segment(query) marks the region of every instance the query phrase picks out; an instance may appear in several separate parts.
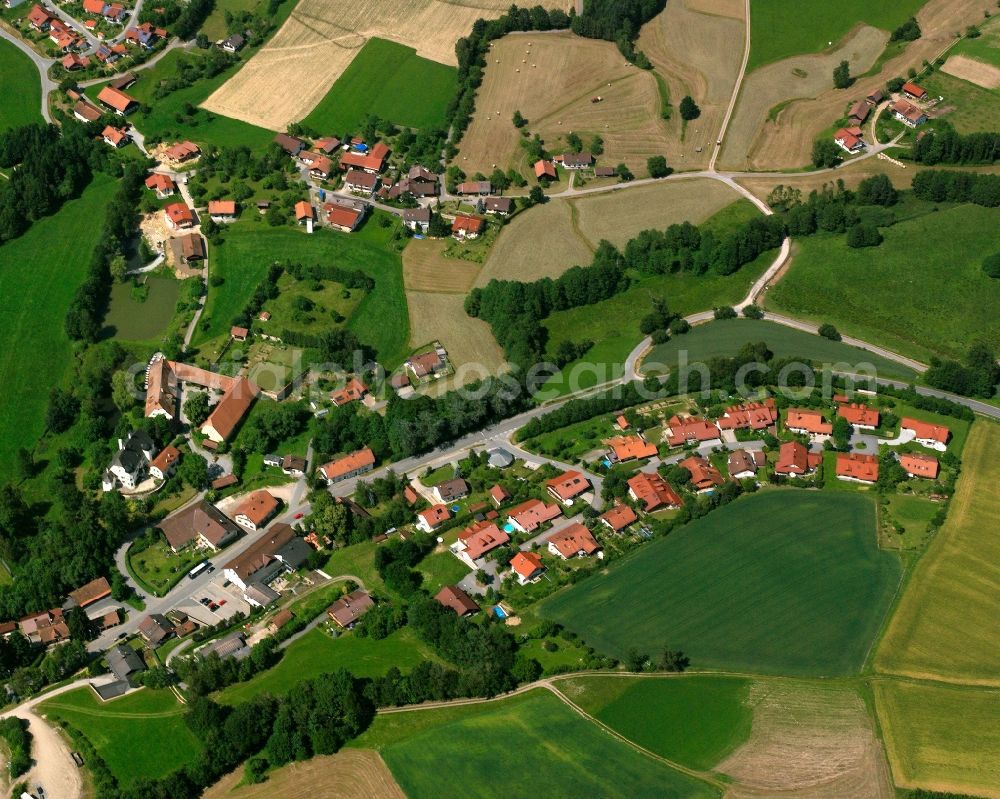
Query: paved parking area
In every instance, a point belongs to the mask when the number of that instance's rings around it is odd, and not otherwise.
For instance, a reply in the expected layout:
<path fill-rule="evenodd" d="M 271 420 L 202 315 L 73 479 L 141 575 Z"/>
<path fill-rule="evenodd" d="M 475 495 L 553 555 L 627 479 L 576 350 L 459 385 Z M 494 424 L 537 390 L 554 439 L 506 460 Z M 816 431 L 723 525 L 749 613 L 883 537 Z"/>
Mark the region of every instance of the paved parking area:
<path fill-rule="evenodd" d="M 229 619 L 237 613 L 249 613 L 252 608 L 242 597 L 242 592 L 234 585 L 224 586 L 225 579 L 220 572 L 209 584 L 193 592 L 188 599 L 178 604 L 177 609 L 188 614 L 192 618 L 204 625 L 214 625 Z M 217 606 L 213 611 L 210 606 L 213 603 Z"/>

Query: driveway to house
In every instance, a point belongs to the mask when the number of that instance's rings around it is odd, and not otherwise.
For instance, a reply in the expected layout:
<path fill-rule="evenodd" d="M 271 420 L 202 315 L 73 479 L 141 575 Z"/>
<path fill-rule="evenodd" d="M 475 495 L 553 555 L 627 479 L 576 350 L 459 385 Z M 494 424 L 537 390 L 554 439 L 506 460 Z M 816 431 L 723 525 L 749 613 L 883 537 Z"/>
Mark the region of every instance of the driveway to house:
<path fill-rule="evenodd" d="M 0 37 L 10 42 L 31 59 L 39 72 L 41 84 L 41 115 L 48 124 L 53 122 L 48 106 L 48 95 L 57 88 L 57 83 L 51 80 L 48 75 L 48 69 L 56 60 L 42 57 L 20 37 L 10 31 L 6 27 L 0 26 Z"/>

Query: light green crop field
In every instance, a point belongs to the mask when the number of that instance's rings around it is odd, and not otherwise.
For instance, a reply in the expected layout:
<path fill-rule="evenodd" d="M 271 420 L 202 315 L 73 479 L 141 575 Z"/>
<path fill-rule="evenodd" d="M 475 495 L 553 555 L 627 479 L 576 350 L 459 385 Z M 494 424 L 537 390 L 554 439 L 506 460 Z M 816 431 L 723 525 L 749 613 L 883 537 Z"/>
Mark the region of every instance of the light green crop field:
<path fill-rule="evenodd" d="M 875 664 L 878 671 L 933 678 L 977 680 L 1000 686 L 1000 662 L 997 658 L 996 621 L 1000 616 L 1000 540 L 995 522 L 1000 515 L 1000 495 L 995 488 L 1000 477 L 1000 462 L 995 455 L 1000 444 L 1000 425 L 979 420 L 972 426 L 963 454 L 963 465 L 955 495 L 951 500 L 947 519 L 916 568 L 876 653 Z"/>
<path fill-rule="evenodd" d="M 695 769 L 709 770 L 749 738 L 753 713 L 747 702 L 750 680 L 702 674 L 656 678 L 587 676 L 558 681 L 557 687 L 583 709 L 632 741 L 670 760 Z"/>
<path fill-rule="evenodd" d="M 675 368 L 680 351 L 685 351 L 688 364 L 714 357 L 733 356 L 747 343 L 764 341 L 776 357 L 801 357 L 817 365 L 830 364 L 850 364 L 852 370 L 863 364 L 874 366 L 878 376 L 910 380 L 915 379 L 916 373 L 909 368 L 865 350 L 765 320 L 736 319 L 715 321 L 694 327 L 689 333 L 673 337 L 669 342 L 652 348 L 642 364 L 643 371 L 660 372 L 660 367 Z"/>
<path fill-rule="evenodd" d="M 68 202 L 54 216 L 39 220 L 22 236 L 0 247 L 0 310 L 4 322 L 0 330 L 0 383 L 5 388 L 0 394 L 0 480 L 10 478 L 16 451 L 21 447 L 31 448 L 43 431 L 49 390 L 61 381 L 72 360 L 72 347 L 64 331 L 64 317 L 78 285 L 85 277 L 91 252 L 98 241 L 103 223 L 105 207 L 115 192 L 116 182 L 100 173 L 79 198 Z"/>
<path fill-rule="evenodd" d="M 507 797 L 536 796 L 551 799 L 589 797 L 640 799 L 644 797 L 698 799 L 720 795 L 714 787 L 678 772 L 612 738 L 547 692 L 539 689 L 525 695 L 485 705 L 439 710 L 424 710 L 378 716 L 369 729 L 349 745 L 378 750 L 406 795 L 412 799 L 436 799 L 443 796 L 460 796 L 469 799 L 503 799 Z"/>
<path fill-rule="evenodd" d="M 1000 789 L 1000 689 L 909 683 L 892 680 L 881 680 L 874 683 L 874 694 L 888 756 L 896 784 L 903 787 L 919 787 L 948 793 L 952 795 L 997 796 Z"/>
<path fill-rule="evenodd" d="M 538 613 L 566 626 L 600 651 L 622 658 L 632 646 L 654 658 L 665 647 L 685 652 L 693 667 L 791 675 L 828 676 L 858 673 L 878 631 L 900 579 L 901 567 L 897 556 L 877 549 L 874 504 L 861 494 L 808 492 L 788 489 L 766 491 L 732 503 L 611 565 L 606 575 L 582 581 L 541 601 Z"/>
<path fill-rule="evenodd" d="M 0 131 L 12 127 L 43 122 L 40 112 L 41 104 L 41 86 L 38 72 L 31 60 L 14 45 L 5 40 L 0 40 L 0 75 L 3 75 L 5 86 L 16 87 L 16 91 L 12 90 L 5 91 L 0 98 Z"/>
<path fill-rule="evenodd" d="M 843 236 L 815 236 L 799 241 L 800 251 L 785 276 L 768 293 L 767 307 L 819 321 L 832 323 L 842 332 L 927 361 L 931 355 L 962 357 L 974 339 L 982 338 L 1000 350 L 1000 326 L 995 324 L 996 309 L 1000 306 L 1000 281 L 991 279 L 981 271 L 982 259 L 998 250 L 993 230 L 1000 221 L 1000 210 L 963 205 L 905 221 L 882 230 L 885 240 L 877 249 L 849 249 Z"/>
<path fill-rule="evenodd" d="M 426 660 L 439 660 L 409 629 L 405 628 L 381 640 L 345 635 L 335 640 L 321 629 L 314 629 L 288 647 L 282 659 L 277 665 L 246 682 L 234 684 L 219 693 L 219 701 L 228 704 L 235 704 L 263 693 L 280 696 L 304 679 L 310 679 L 343 667 L 360 677 L 382 676 L 392 665 L 405 672 Z"/>
<path fill-rule="evenodd" d="M 349 235 L 321 229 L 309 236 L 303 229 L 284 227 L 275 228 L 259 222 L 237 222 L 229 227 L 224 244 L 212 248 L 213 273 L 224 278 L 224 285 L 210 290 L 205 315 L 210 324 L 196 341 L 203 341 L 225 334 L 255 289 L 266 276 L 270 264 L 276 261 L 294 261 L 306 264 L 334 264 L 341 267 L 360 269 L 375 278 L 375 289 L 358 303 L 346 325 L 365 343 L 375 347 L 381 363 L 391 368 L 401 362 L 408 352 L 409 323 L 403 286 L 401 258 L 387 247 L 389 232 L 370 219 L 360 231 Z"/>
<path fill-rule="evenodd" d="M 862 0 L 846 0 L 842 3 L 833 4 L 816 0 L 798 0 L 792 4 L 789 0 L 754 0 L 751 4 L 751 51 L 746 71 L 798 54 L 818 53 L 837 43 L 858 23 L 865 23 L 890 32 L 919 10 L 928 0 L 895 0 L 891 2 L 873 3 Z"/>
<path fill-rule="evenodd" d="M 447 106 L 454 94 L 457 72 L 455 68 L 419 57 L 414 49 L 385 39 L 373 38 L 368 40 L 326 95 L 305 119 L 303 123 L 318 131 L 341 136 L 347 131 L 359 129 L 372 114 L 401 126 L 424 129 L 445 127 Z"/>
<path fill-rule="evenodd" d="M 185 708 L 169 690 L 144 690 L 103 703 L 89 687 L 57 696 L 41 704 L 39 709 L 49 720 L 64 721 L 82 733 L 91 743 L 116 777 L 125 783 L 138 779 L 161 777 L 192 761 L 201 751 L 201 745 L 184 721 Z"/>

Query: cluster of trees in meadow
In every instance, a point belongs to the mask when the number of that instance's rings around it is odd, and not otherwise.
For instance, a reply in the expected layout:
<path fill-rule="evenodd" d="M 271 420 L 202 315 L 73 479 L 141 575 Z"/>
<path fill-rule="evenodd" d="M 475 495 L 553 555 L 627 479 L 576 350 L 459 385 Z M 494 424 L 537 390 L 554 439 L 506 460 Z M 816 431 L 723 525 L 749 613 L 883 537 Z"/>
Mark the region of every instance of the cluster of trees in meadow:
<path fill-rule="evenodd" d="M 152 7 L 144 7 L 140 13 L 139 22 L 150 22 L 155 25 L 167 28 L 169 33 L 185 41 L 193 38 L 214 9 L 216 0 L 190 0 L 186 2 L 178 2 L 178 0 L 165 0 Z"/>
<path fill-rule="evenodd" d="M 623 56 L 641 69 L 650 69 L 652 65 L 644 54 L 633 47 L 642 25 L 662 11 L 666 5 L 666 0 L 588 0 L 583 5 L 582 13 L 571 17 L 571 28 L 575 34 L 589 38 L 600 39 L 615 42 Z"/>
<path fill-rule="evenodd" d="M 914 176 L 912 189 L 916 198 L 938 202 L 967 202 L 986 207 L 1000 207 L 1000 175 L 980 174 L 940 170 L 923 170 Z"/>
<path fill-rule="evenodd" d="M 924 374 L 924 378 L 928 385 L 960 395 L 973 397 L 990 398 L 994 396 L 1000 379 L 1000 366 L 997 365 L 996 354 L 987 343 L 979 341 L 971 346 L 962 361 L 932 358 L 928 369 Z"/>
<path fill-rule="evenodd" d="M 913 143 L 911 153 L 912 161 L 930 166 L 941 164 L 955 164 L 970 165 L 991 164 L 1000 159 L 1000 133 L 981 131 L 961 135 L 950 126 L 944 125 L 926 132 Z"/>
<path fill-rule="evenodd" d="M 236 682 L 247 681 L 258 673 L 274 666 L 281 659 L 283 651 L 278 648 L 278 640 L 272 636 L 264 639 L 252 647 L 247 657 L 238 659 L 233 657 L 221 658 L 214 652 L 205 657 L 198 655 L 182 656 L 171 661 L 171 668 L 192 693 L 199 696 L 206 696 Z"/>

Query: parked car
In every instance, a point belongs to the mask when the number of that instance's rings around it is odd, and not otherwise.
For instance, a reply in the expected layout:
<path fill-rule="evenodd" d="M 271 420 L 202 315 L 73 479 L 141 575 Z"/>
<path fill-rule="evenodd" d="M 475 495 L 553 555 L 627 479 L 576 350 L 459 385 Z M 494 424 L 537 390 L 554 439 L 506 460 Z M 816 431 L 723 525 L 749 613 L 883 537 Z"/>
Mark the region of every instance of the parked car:
<path fill-rule="evenodd" d="M 202 604 L 206 606 L 210 604 L 210 599 L 206 597 L 203 597 L 198 601 Z"/>
<path fill-rule="evenodd" d="M 220 599 L 218 603 L 220 607 L 225 605 L 227 601 L 226 599 Z"/>
<path fill-rule="evenodd" d="M 208 605 L 208 609 L 213 612 L 217 610 L 218 610 L 219 606 L 218 604 L 214 602 L 210 602 Z"/>
<path fill-rule="evenodd" d="M 304 517 L 304 513 L 300 512 L 294 515 L 294 519 L 298 520 Z"/>

